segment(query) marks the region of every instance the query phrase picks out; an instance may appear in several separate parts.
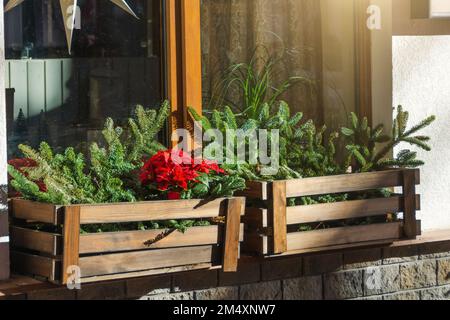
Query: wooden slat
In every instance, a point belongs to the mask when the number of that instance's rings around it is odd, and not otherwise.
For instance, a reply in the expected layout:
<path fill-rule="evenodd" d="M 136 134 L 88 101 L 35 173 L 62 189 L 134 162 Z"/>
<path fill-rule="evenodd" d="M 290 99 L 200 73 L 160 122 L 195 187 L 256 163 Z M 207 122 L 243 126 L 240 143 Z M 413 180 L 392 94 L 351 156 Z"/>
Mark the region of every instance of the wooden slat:
<path fill-rule="evenodd" d="M 165 268 L 148 270 L 143 271 L 131 272 L 124 273 L 99 276 L 86 277 L 81 279 L 81 283 L 87 283 L 108 281 L 115 280 L 135 278 L 145 277 L 155 275 L 173 273 L 187 272 L 197 270 L 214 270 L 220 268 L 219 266 L 214 266 L 210 263 L 201 263 L 203 264 L 185 265 L 187 266 Z"/>
<path fill-rule="evenodd" d="M 62 280 L 62 284 L 67 284 L 70 276 L 69 269 L 74 266 L 79 266 L 79 255 L 80 221 L 80 207 L 77 206 L 65 207 L 64 219 L 63 234 L 63 243 L 64 251 L 63 249 Z"/>
<path fill-rule="evenodd" d="M 262 234 L 245 231 L 247 232 L 244 236 L 244 241 L 241 245 L 241 249 L 244 254 L 248 254 L 252 256 L 255 255 L 265 255 L 269 254 L 269 247 L 268 240 L 269 242 L 269 237 L 261 235 Z"/>
<path fill-rule="evenodd" d="M 403 211 L 403 197 L 398 196 L 387 198 L 381 198 L 361 200 L 347 201 L 340 202 L 300 206 L 290 207 L 287 208 L 287 225 L 297 224 L 321 222 L 336 220 L 357 218 L 374 216 L 379 215 L 384 215 L 388 213 L 397 213 Z M 416 203 L 417 207 L 420 207 L 420 197 L 416 195 Z"/>
<path fill-rule="evenodd" d="M 267 210 L 268 209 L 249 207 L 248 206 L 245 210 L 245 214 L 242 218 L 242 221 L 245 225 L 247 229 L 254 230 L 261 230 L 268 227 Z"/>
<path fill-rule="evenodd" d="M 13 199 L 11 203 L 12 203 L 12 213 L 13 217 L 19 219 L 28 220 L 56 225 L 60 224 L 62 222 L 60 216 L 60 207 L 49 204 L 35 202 L 19 199 Z"/>
<path fill-rule="evenodd" d="M 50 233 L 12 226 L 10 229 L 11 237 L 11 245 L 15 248 L 22 248 L 49 254 L 55 256 L 61 253 L 62 236 L 57 234 Z"/>
<path fill-rule="evenodd" d="M 403 190 L 404 204 L 403 202 L 404 210 L 404 233 L 406 237 L 411 239 L 415 238 L 417 234 L 416 213 L 416 201 L 415 196 L 416 192 L 415 171 L 413 170 L 404 170 L 403 173 Z"/>
<path fill-rule="evenodd" d="M 393 223 L 377 224 L 359 226 L 354 226 L 328 229 L 304 232 L 289 233 L 287 237 L 288 239 L 288 251 L 320 247 L 332 246 L 362 242 L 371 241 L 400 239 L 402 235 L 401 230 L 402 222 L 397 222 Z"/>
<path fill-rule="evenodd" d="M 200 246 L 194 247 L 168 249 L 162 249 L 124 253 L 102 255 L 89 257 L 80 257 L 80 264 L 81 272 L 83 277 L 88 277 L 105 275 L 141 271 L 153 269 L 177 267 L 188 265 L 208 263 L 212 263 L 220 261 L 219 255 L 220 249 L 216 246 Z"/>
<path fill-rule="evenodd" d="M 226 220 L 224 241 L 223 260 L 223 272 L 237 272 L 239 253 L 240 227 L 240 220 L 242 213 L 243 207 L 242 203 L 244 199 L 238 198 L 233 198 L 228 200 L 227 207 L 227 211 Z"/>
<path fill-rule="evenodd" d="M 266 200 L 268 199 L 267 188 L 268 184 L 269 183 L 265 182 L 247 181 L 246 186 L 246 190 L 237 193 L 238 195 L 242 195 L 246 197 L 251 199 Z"/>
<path fill-rule="evenodd" d="M 283 181 L 276 181 L 269 184 L 269 199 L 268 222 L 269 227 L 273 229 L 272 230 L 273 234 L 271 235 L 274 241 L 270 241 L 270 246 L 274 245 L 271 251 L 275 254 L 279 254 L 285 252 L 287 249 L 287 211 L 286 188 L 286 183 Z"/>
<path fill-rule="evenodd" d="M 80 235 L 80 254 L 99 253 L 103 253 L 138 250 L 153 249 L 184 247 L 202 245 L 210 245 L 219 243 L 219 226 L 209 226 L 207 227 L 196 227 L 190 228 L 184 233 L 177 231 L 172 232 L 171 234 L 153 244 L 149 245 L 145 243 L 160 236 L 164 231 L 160 230 L 138 231 L 127 231 Z M 243 231 L 241 226 L 241 232 Z"/>
<path fill-rule="evenodd" d="M 225 199 L 218 199 L 206 203 L 201 200 L 162 201 L 156 201 L 133 203 L 98 205 L 91 205 L 81 206 L 81 224 L 115 223 L 128 222 L 155 221 L 160 220 L 210 218 L 225 215 L 226 205 Z"/>
<path fill-rule="evenodd" d="M 331 176 L 289 180 L 286 181 L 287 188 L 286 195 L 288 198 L 305 196 L 311 196 L 324 194 L 348 192 L 361 191 L 373 189 L 401 186 L 403 185 L 403 170 L 389 170 L 387 171 L 372 172 L 366 173 L 352 174 Z M 419 170 L 412 170 L 417 178 L 416 183 L 419 184 Z"/>
<path fill-rule="evenodd" d="M 59 281 L 59 273 L 58 266 L 59 260 L 57 259 L 51 258 L 28 254 L 16 251 L 11 251 L 11 265 L 14 272 L 38 276 L 46 278 L 50 281 L 55 282 Z"/>
<path fill-rule="evenodd" d="M 363 248 L 374 247 L 378 248 L 388 246 L 392 244 L 392 243 L 397 240 L 393 239 L 389 239 L 385 240 L 381 240 L 367 241 L 355 243 L 351 243 L 339 245 L 331 245 L 324 247 L 311 248 L 288 251 L 280 256 L 287 256 L 305 254 L 319 253 L 332 252 L 342 252 L 345 250 L 349 250 L 357 248 Z M 266 257 L 270 257 L 270 255 L 266 255 Z M 280 255 L 276 256 L 279 257 Z"/>

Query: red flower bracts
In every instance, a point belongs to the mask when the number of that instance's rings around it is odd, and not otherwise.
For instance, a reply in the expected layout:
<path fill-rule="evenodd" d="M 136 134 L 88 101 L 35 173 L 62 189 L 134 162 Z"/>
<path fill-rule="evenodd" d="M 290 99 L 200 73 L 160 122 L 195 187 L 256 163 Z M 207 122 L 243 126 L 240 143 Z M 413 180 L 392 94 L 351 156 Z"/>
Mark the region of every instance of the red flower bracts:
<path fill-rule="evenodd" d="M 203 160 L 198 164 L 192 156 L 181 150 L 167 150 L 165 151 L 160 151 L 146 162 L 141 170 L 140 179 L 143 186 L 151 186 L 162 192 L 167 191 L 167 197 L 170 201 L 182 198 L 182 192 L 191 189 L 198 183 L 199 176 L 203 174 L 209 175 L 225 174 L 224 170 L 220 168 L 218 164 L 211 161 Z"/>
<path fill-rule="evenodd" d="M 28 175 L 26 171 L 26 168 L 33 168 L 37 166 L 37 164 L 34 160 L 27 158 L 19 158 L 17 159 L 13 159 L 8 161 L 8 164 L 12 166 L 17 170 L 23 174 L 24 176 L 28 177 Z M 37 186 L 38 185 L 41 192 L 47 192 L 47 188 L 43 181 L 36 182 Z M 17 192 L 11 192 L 9 197 L 21 197 L 21 194 Z M 8 174 L 8 179 L 12 179 L 11 178 Z"/>

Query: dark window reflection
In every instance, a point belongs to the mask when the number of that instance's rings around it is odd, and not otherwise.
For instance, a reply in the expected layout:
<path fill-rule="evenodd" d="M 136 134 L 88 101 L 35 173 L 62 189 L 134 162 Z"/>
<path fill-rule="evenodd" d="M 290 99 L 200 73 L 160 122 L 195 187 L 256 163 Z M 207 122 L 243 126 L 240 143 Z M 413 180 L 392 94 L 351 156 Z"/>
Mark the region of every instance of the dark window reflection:
<path fill-rule="evenodd" d="M 7 65 L 6 72 L 9 157 L 17 156 L 17 143 L 27 143 L 35 146 L 42 140 L 46 140 L 56 147 L 77 146 L 82 147 L 98 139 L 105 117 L 111 116 L 119 122 L 124 122 L 137 104 L 149 107 L 158 105 L 162 98 L 161 91 L 161 41 L 160 0 L 127 0 L 128 3 L 140 19 L 136 19 L 116 6 L 111 1 L 97 0 L 78 0 L 81 13 L 81 30 L 75 30 L 72 47 L 72 55 L 68 53 L 62 16 L 59 1 L 45 0 L 26 0 L 19 6 L 5 14 L 5 30 Z"/>

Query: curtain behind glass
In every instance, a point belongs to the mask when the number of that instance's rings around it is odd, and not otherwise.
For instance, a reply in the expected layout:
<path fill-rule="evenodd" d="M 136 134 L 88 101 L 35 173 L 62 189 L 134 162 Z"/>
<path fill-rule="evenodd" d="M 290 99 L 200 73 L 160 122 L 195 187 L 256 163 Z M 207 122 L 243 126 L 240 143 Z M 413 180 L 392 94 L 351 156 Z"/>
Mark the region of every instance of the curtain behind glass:
<path fill-rule="evenodd" d="M 276 56 L 279 61 L 276 67 L 276 82 L 285 80 L 293 76 L 303 76 L 313 81 L 313 87 L 298 84 L 281 97 L 287 101 L 294 110 L 305 112 L 305 117 L 323 122 L 323 108 L 321 88 L 322 65 L 321 1 L 315 0 L 202 0 L 202 33 L 203 79 L 205 107 L 214 107 L 208 104 L 215 85 L 221 78 L 225 69 L 229 66 L 236 63 L 248 63 L 254 55 L 261 58 L 268 55 Z"/>

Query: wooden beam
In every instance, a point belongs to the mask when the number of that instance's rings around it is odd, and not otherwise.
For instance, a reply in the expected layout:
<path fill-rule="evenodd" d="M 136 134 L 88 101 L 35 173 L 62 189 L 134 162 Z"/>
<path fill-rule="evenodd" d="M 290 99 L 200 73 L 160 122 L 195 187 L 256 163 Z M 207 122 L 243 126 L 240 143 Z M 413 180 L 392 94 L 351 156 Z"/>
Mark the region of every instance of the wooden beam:
<path fill-rule="evenodd" d="M 356 111 L 359 117 L 367 117 L 371 125 L 372 123 L 372 57 L 371 32 L 367 26 L 367 21 L 368 17 L 367 10 L 370 5 L 370 0 L 354 0 L 355 16 L 355 53 L 356 81 L 355 85 L 356 93 Z"/>
<path fill-rule="evenodd" d="M 65 208 L 65 213 L 63 231 L 63 244 L 64 250 L 63 254 L 62 277 L 62 284 L 66 284 L 70 279 L 71 274 L 67 272 L 70 270 L 68 269 L 74 266 L 79 266 L 79 252 L 80 230 L 80 206 L 70 206 Z"/>
<path fill-rule="evenodd" d="M 404 232 L 406 237 L 411 239 L 415 239 L 417 235 L 416 209 L 416 196 L 415 198 L 416 190 L 416 183 L 415 176 L 416 178 L 415 170 L 403 170 L 403 190 L 404 204 L 403 208 L 404 220 Z"/>
<path fill-rule="evenodd" d="M 239 252 L 240 230 L 241 232 L 240 224 L 242 206 L 242 199 L 238 198 L 233 198 L 228 200 L 225 233 L 224 241 L 223 258 L 223 272 L 236 272 L 238 265 Z"/>
<path fill-rule="evenodd" d="M 182 54 L 183 72 L 182 76 L 183 80 L 183 91 L 184 107 L 183 111 L 184 123 L 184 127 L 192 131 L 193 129 L 193 120 L 188 113 L 187 108 L 191 107 L 201 114 L 202 112 L 202 64 L 201 55 L 201 27 L 200 0 L 181 0 L 182 41 Z"/>
<path fill-rule="evenodd" d="M 169 119 L 169 139 L 173 130 L 183 127 L 183 102 L 182 79 L 182 63 L 180 51 L 181 49 L 181 17 L 180 2 L 177 0 L 166 0 L 166 50 L 167 96 L 171 104 L 171 115 Z"/>
<path fill-rule="evenodd" d="M 271 247 L 273 244 L 273 248 L 270 248 L 273 254 L 280 254 L 286 252 L 288 247 L 287 244 L 287 209 L 286 186 L 286 181 L 275 181 L 269 184 L 269 206 L 268 215 L 269 225 L 272 229 L 272 233 L 271 236 L 274 240 L 269 242 Z"/>
<path fill-rule="evenodd" d="M 166 53 L 167 57 L 167 94 L 172 106 L 172 112 L 169 123 L 169 138 L 173 131 L 179 128 L 186 128 L 193 133 L 194 126 L 194 122 L 188 111 L 188 107 L 193 107 L 200 115 L 202 112 L 202 88 L 201 45 L 200 1 L 200 0 L 168 0 L 166 3 L 166 19 L 167 41 L 166 45 L 167 49 Z M 172 142 L 172 147 L 178 142 Z"/>

